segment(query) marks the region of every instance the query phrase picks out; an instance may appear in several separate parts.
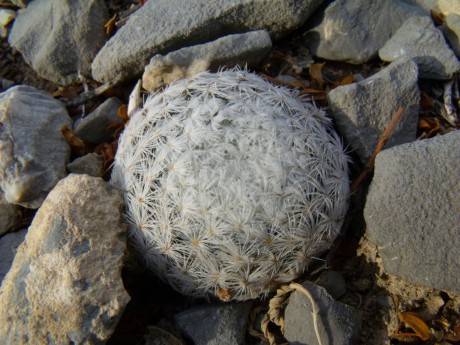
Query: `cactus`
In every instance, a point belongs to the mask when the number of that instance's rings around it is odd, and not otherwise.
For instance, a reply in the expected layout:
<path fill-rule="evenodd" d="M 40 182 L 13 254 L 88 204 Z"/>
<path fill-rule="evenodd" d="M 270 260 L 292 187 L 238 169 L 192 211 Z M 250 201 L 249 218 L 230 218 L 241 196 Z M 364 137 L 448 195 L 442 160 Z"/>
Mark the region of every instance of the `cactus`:
<path fill-rule="evenodd" d="M 348 159 L 338 136 L 331 131 L 329 120 L 322 110 L 300 98 L 295 92 L 271 84 L 256 75 L 244 70 L 229 70 L 215 74 L 203 72 L 187 80 L 175 82 L 162 91 L 148 97 L 142 109 L 135 112 L 120 139 L 111 180 L 124 191 L 131 238 L 148 266 L 180 293 L 199 297 L 216 295 L 223 300 L 244 300 L 264 296 L 282 283 L 289 282 L 302 274 L 313 257 L 328 249 L 339 232 L 347 206 L 349 187 L 347 168 Z"/>

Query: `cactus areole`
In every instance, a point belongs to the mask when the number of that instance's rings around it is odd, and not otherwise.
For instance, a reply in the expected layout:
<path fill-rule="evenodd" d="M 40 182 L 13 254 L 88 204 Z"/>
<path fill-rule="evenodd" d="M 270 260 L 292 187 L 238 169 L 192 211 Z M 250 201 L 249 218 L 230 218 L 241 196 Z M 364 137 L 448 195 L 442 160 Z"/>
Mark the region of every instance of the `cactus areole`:
<path fill-rule="evenodd" d="M 215 74 L 204 72 L 189 79 L 176 82 L 164 90 L 149 97 L 142 108 L 133 114 L 120 140 L 111 180 L 124 191 L 131 237 L 146 265 L 179 292 L 198 297 L 215 295 L 224 300 L 245 300 L 265 295 L 281 284 L 291 281 L 303 273 L 313 258 L 329 248 L 340 230 L 346 210 L 349 187 L 346 156 L 340 138 L 333 132 L 323 111 L 298 97 L 295 92 L 276 86 L 245 70 L 230 70 Z"/>

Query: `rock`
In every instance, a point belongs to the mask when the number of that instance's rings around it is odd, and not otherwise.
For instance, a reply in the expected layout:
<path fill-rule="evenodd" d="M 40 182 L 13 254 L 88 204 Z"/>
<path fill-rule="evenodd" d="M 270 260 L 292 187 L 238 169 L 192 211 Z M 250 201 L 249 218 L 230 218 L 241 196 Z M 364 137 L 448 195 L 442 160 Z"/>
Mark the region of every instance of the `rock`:
<path fill-rule="evenodd" d="M 186 337 L 190 339 L 194 344 L 207 345 L 233 345 L 244 344 L 247 321 L 252 306 L 252 302 L 244 303 L 229 303 L 217 305 L 207 305 L 199 306 L 189 309 L 174 316 L 175 326 Z"/>
<path fill-rule="evenodd" d="M 381 71 L 361 82 L 338 87 L 328 94 L 328 102 L 335 120 L 341 132 L 356 151 L 363 162 L 366 162 L 373 152 L 381 135 L 388 126 L 399 107 L 404 107 L 404 114 L 394 129 L 386 147 L 390 147 L 415 140 L 417 127 L 420 94 L 417 84 L 417 66 L 412 60 L 392 63 Z"/>
<path fill-rule="evenodd" d="M 10 203 L 5 199 L 2 191 L 0 189 L 0 236 L 8 232 L 15 224 L 18 218 L 18 206 Z"/>
<path fill-rule="evenodd" d="M 93 78 L 101 82 L 113 81 L 119 77 L 124 79 L 133 78 L 142 73 L 143 69 L 154 55 L 167 53 L 188 46 L 210 42 L 226 35 L 258 30 L 267 30 L 272 38 L 278 39 L 304 23 L 323 0 L 227 0 L 221 1 L 191 0 L 187 1 L 177 0 L 157 0 L 149 1 L 131 16 L 126 24 L 108 41 L 95 58 L 92 66 Z"/>
<path fill-rule="evenodd" d="M 17 248 L 23 241 L 27 232 L 27 228 L 19 231 L 7 234 L 1 237 L 0 238 L 0 287 L 4 278 L 10 269 L 14 259 Z"/>
<path fill-rule="evenodd" d="M 407 282 L 460 293 L 460 257 L 457 252 L 460 247 L 460 213 L 457 208 L 460 203 L 460 185 L 457 177 L 460 170 L 460 131 L 454 131 L 448 134 L 384 150 L 377 155 L 373 180 L 367 198 L 364 214 L 370 238 L 379 248 L 385 270 L 406 280 Z"/>
<path fill-rule="evenodd" d="M 329 270 L 321 273 L 316 282 L 315 283 L 320 286 L 324 287 L 329 294 L 330 294 L 332 298 L 337 299 L 345 295 L 347 289 L 345 280 L 340 272 L 336 271 Z"/>
<path fill-rule="evenodd" d="M 15 17 L 16 16 L 16 12 L 12 10 L 0 8 L 0 38 L 6 38 L 8 34 L 8 30 L 7 27 Z"/>
<path fill-rule="evenodd" d="M 0 94 L 0 139 L 0 187 L 4 191 L 6 200 L 10 203 L 18 204 L 27 208 L 39 208 L 47 194 L 66 173 L 66 167 L 70 154 L 70 148 L 61 132 L 61 128 L 65 125 L 71 127 L 71 120 L 63 104 L 46 93 L 32 87 L 23 85 L 11 88 L 5 92 Z"/>
<path fill-rule="evenodd" d="M 444 23 L 441 28 L 452 49 L 460 59 L 460 15 L 454 14 L 449 14 L 446 18 Z"/>
<path fill-rule="evenodd" d="M 346 345 L 353 345 L 359 333 L 361 325 L 361 320 L 357 313 L 350 307 L 342 303 L 336 301 L 327 293 L 325 289 L 307 281 L 302 284 L 311 294 L 318 307 L 319 312 L 317 318 L 318 330 L 323 344 Z M 284 314 L 284 335 L 290 344 L 318 344 L 317 337 L 314 328 L 314 324 L 312 314 L 312 306 L 311 302 L 306 296 L 296 290 L 291 295 Z"/>
<path fill-rule="evenodd" d="M 68 169 L 70 173 L 77 174 L 86 174 L 90 176 L 97 177 L 102 177 L 103 173 L 103 158 L 99 154 L 95 153 L 90 153 L 82 157 L 76 159 L 67 165 L 67 169 Z"/>
<path fill-rule="evenodd" d="M 356 0 L 335 0 L 324 11 L 324 16 L 319 24 L 308 31 L 306 37 L 307 46 L 313 55 L 330 60 L 343 61 L 355 64 L 360 64 L 368 61 L 376 56 L 378 51 L 403 23 L 407 18 L 417 15 L 424 15 L 424 11 L 419 7 L 408 4 L 399 0 L 384 0 L 378 1 Z"/>
<path fill-rule="evenodd" d="M 272 46 L 269 34 L 265 30 L 260 30 L 242 34 L 228 35 L 211 42 L 184 48 L 164 55 L 159 54 L 154 56 L 146 67 L 142 79 L 143 88 L 150 92 L 177 79 L 188 77 L 205 70 L 217 71 L 221 67 L 233 67 L 236 65 L 243 67 L 246 65 L 254 65 L 261 61 L 269 52 Z"/>
<path fill-rule="evenodd" d="M 70 0 L 34 0 L 25 9 L 20 11 L 15 21 L 9 37 L 10 45 L 20 51 L 24 59 L 41 77 L 63 85 L 67 85 L 79 79 L 79 72 L 84 76 L 91 76 L 90 67 L 93 59 L 100 46 L 104 44 L 106 37 L 103 26 L 108 19 L 108 12 L 103 0 L 93 0 L 89 1 L 83 0 L 74 1 Z"/>
<path fill-rule="evenodd" d="M 30 0 L 9 0 L 10 3 L 18 7 L 22 7 L 22 8 L 26 7 L 29 1 Z"/>
<path fill-rule="evenodd" d="M 419 77 L 430 79 L 450 79 L 454 73 L 460 70 L 460 63 L 453 52 L 448 46 L 445 41 L 441 31 L 434 27 L 431 19 L 427 17 L 412 17 L 407 20 L 396 32 L 393 36 L 379 51 L 380 58 L 385 61 L 394 61 L 400 59 L 412 59 L 418 64 L 419 70 Z"/>
<path fill-rule="evenodd" d="M 420 6 L 429 14 L 431 10 L 432 11 L 442 14 L 446 16 L 453 13 L 454 14 L 460 15 L 460 4 L 459 0 L 403 0 Z"/>
<path fill-rule="evenodd" d="M 123 201 L 119 192 L 99 178 L 95 178 L 84 175 L 71 175 L 61 181 L 50 193 L 35 217 L 24 242 L 19 248 L 11 268 L 4 280 L 0 292 L 0 344 L 103 344 L 109 338 L 130 298 L 124 289 L 121 274 L 124 252 L 126 248 L 126 227 L 122 218 Z"/>
<path fill-rule="evenodd" d="M 98 144 L 105 142 L 111 142 L 113 139 L 113 132 L 107 130 L 108 126 L 116 122 L 122 123 L 122 119 L 119 118 L 117 114 L 118 109 L 122 102 L 115 97 L 111 97 L 101 104 L 98 108 L 88 115 L 75 123 L 74 130 L 76 135 L 87 143 Z"/>

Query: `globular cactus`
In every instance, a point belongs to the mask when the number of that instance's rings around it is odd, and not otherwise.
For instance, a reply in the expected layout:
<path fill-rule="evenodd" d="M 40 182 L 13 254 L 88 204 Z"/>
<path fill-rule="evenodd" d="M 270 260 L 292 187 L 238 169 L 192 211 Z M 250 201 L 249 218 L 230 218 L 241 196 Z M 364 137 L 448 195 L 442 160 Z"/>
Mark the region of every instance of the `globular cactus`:
<path fill-rule="evenodd" d="M 329 121 L 321 110 L 299 98 L 294 92 L 272 85 L 261 78 L 244 70 L 231 70 L 214 74 L 203 72 L 187 80 L 179 81 L 147 99 L 142 109 L 133 114 L 120 140 L 113 171 L 112 181 L 124 191 L 131 236 L 147 265 L 179 292 L 195 296 L 217 295 L 224 300 L 244 300 L 265 295 L 282 283 L 290 282 L 302 273 L 314 256 L 329 248 L 339 232 L 347 206 L 349 188 L 346 157 L 339 137 L 330 130 Z"/>

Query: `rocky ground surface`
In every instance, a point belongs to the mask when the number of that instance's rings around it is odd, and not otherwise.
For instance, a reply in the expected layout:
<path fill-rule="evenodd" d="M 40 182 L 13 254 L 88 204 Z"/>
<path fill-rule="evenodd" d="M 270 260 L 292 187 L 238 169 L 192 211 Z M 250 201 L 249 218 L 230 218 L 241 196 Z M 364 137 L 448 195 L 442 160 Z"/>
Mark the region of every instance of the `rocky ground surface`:
<path fill-rule="evenodd" d="M 0 344 L 204 344 L 460 344 L 460 119 L 460 0 L 353 0 L 245 1 L 113 0 L 102 1 L 2 0 L 0 4 L 0 280 Z M 246 66 L 275 84 L 295 89 L 328 110 L 352 157 L 350 207 L 341 233 L 332 250 L 317 260 L 300 279 L 267 298 L 240 303 L 220 303 L 215 300 L 194 300 L 178 294 L 150 273 L 139 262 L 127 236 L 127 228 L 122 219 L 121 194 L 108 183 L 119 134 L 127 120 L 129 96 L 138 79 L 142 79 L 142 95 L 156 91 L 176 79 L 234 66 Z M 390 137 L 382 150 L 382 137 Z"/>

